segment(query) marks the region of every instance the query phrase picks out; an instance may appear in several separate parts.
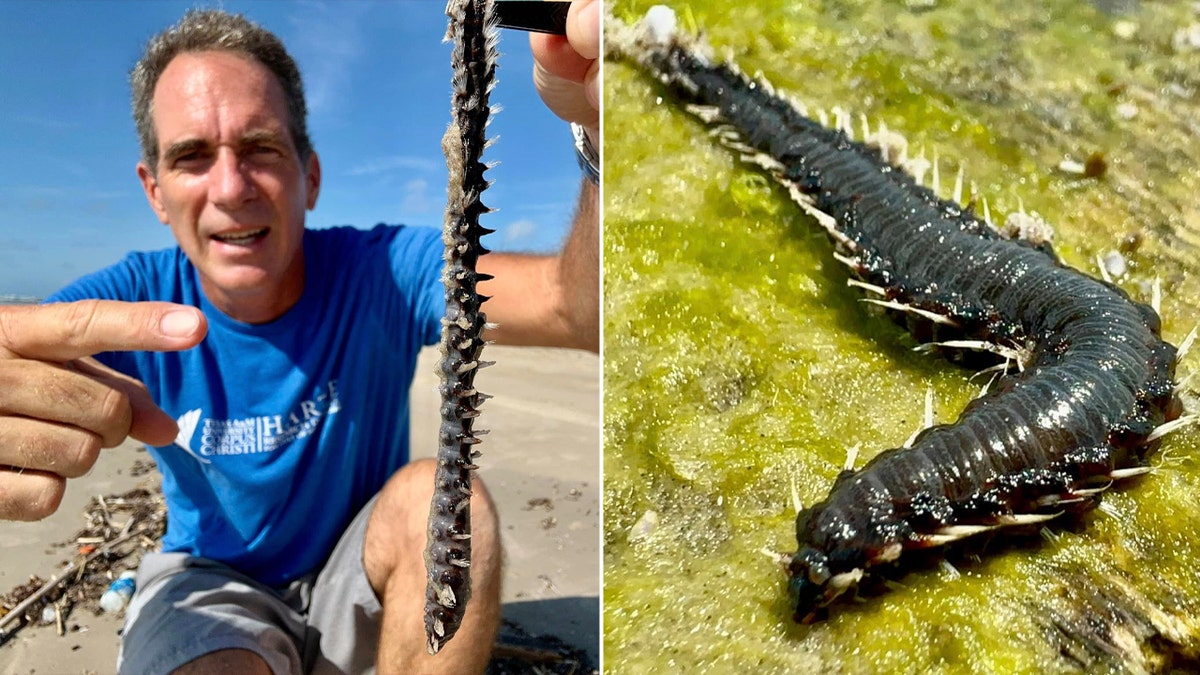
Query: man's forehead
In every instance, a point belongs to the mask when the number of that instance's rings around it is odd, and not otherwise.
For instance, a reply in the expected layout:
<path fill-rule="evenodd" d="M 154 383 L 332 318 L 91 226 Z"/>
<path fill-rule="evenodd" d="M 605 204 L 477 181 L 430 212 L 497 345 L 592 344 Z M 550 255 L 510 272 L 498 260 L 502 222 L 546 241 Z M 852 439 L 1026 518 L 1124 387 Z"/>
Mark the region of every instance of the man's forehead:
<path fill-rule="evenodd" d="M 220 75 L 238 74 L 240 80 L 263 84 L 269 82 L 277 85 L 271 72 L 265 65 L 247 54 L 228 50 L 184 51 L 172 58 L 162 72 L 156 85 L 156 92 L 166 85 L 176 84 L 181 80 L 193 80 L 200 75 L 212 73 Z"/>
<path fill-rule="evenodd" d="M 287 108 L 282 89 L 268 68 L 248 56 L 226 51 L 185 52 L 175 57 L 164 70 L 155 87 L 152 108 L 152 116 L 161 145 L 175 140 L 165 136 L 185 136 L 206 135 L 213 132 L 281 131 L 287 127 Z"/>

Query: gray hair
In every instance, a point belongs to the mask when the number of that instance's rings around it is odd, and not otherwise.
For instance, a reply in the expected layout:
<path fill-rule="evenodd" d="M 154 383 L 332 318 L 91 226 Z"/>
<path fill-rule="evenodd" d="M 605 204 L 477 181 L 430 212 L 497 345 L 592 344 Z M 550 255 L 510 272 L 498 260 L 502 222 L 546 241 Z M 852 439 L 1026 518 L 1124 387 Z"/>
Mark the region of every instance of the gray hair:
<path fill-rule="evenodd" d="M 242 16 L 218 10 L 189 10 L 178 23 L 162 31 L 148 42 L 142 56 L 130 73 L 133 116 L 141 147 L 142 160 L 155 172 L 158 160 L 158 140 L 152 118 L 154 89 L 162 73 L 175 57 L 186 52 L 223 51 L 244 55 L 260 63 L 271 71 L 281 86 L 287 104 L 289 132 L 303 165 L 313 151 L 306 125 L 307 114 L 302 81 L 298 67 L 278 37 Z"/>

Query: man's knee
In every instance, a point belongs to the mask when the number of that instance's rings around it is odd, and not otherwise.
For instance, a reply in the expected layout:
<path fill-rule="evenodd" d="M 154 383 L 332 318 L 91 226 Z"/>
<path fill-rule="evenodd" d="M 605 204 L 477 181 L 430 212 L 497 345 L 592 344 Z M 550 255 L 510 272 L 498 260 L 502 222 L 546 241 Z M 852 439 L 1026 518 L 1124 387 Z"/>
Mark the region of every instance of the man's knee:
<path fill-rule="evenodd" d="M 383 586 L 393 570 L 406 560 L 423 566 L 423 552 L 426 544 L 428 516 L 433 494 L 434 480 L 437 464 L 434 459 L 420 459 L 405 465 L 382 488 L 369 520 L 364 549 L 364 565 L 373 588 L 382 595 Z M 486 565 L 495 564 L 499 557 L 498 519 L 494 503 L 484 483 L 477 475 L 473 475 L 471 504 L 472 548 L 479 562 Z"/>

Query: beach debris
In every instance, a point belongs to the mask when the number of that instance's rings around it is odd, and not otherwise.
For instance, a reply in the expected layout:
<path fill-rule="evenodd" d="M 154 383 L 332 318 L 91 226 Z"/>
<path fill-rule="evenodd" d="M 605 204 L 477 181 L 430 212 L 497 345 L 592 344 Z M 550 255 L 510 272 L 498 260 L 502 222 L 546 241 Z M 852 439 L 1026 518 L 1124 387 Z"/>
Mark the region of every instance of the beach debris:
<path fill-rule="evenodd" d="M 521 626 L 509 620 L 504 620 L 484 675 L 598 675 L 599 670 L 591 665 L 587 653 L 553 635 L 532 635 Z"/>
<path fill-rule="evenodd" d="M 1089 178 L 1101 178 L 1107 171 L 1108 165 L 1103 153 L 1094 152 L 1082 163 L 1069 158 L 1059 163 L 1057 167 L 1059 171 L 1071 175 Z M 1136 114 L 1136 107 L 1133 112 Z"/>
<path fill-rule="evenodd" d="M 629 542 L 635 542 L 649 536 L 658 529 L 660 522 L 659 514 L 653 510 L 647 510 L 631 528 L 629 535 Z"/>
<path fill-rule="evenodd" d="M 1106 276 L 1112 279 L 1118 279 L 1125 275 L 1128 270 L 1128 265 L 1124 256 L 1118 251 L 1110 251 L 1101 257 L 1100 264 Z"/>
<path fill-rule="evenodd" d="M 165 503 L 160 491 L 139 488 L 120 494 L 94 497 L 84 511 L 85 526 L 68 540 L 58 545 L 76 549 L 76 555 L 47 580 L 37 575 L 0 596 L 0 644 L 10 638 L 24 625 L 40 623 L 53 612 L 60 636 L 65 633 L 65 618 L 76 608 L 88 609 L 98 616 L 101 612 L 99 600 L 103 593 L 121 573 L 135 569 L 144 551 L 158 548 L 166 523 Z"/>
<path fill-rule="evenodd" d="M 110 585 L 100 598 L 99 603 L 102 610 L 109 613 L 115 613 L 124 611 L 136 588 L 136 572 L 132 570 L 125 570 Z"/>

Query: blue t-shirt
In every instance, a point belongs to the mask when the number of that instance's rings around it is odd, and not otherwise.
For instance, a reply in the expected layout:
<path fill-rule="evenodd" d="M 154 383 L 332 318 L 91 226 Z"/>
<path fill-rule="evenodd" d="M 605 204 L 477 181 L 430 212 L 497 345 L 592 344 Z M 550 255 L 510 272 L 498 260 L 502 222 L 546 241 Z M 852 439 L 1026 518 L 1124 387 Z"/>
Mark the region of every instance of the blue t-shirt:
<path fill-rule="evenodd" d="M 257 326 L 235 321 L 213 306 L 202 292 L 196 270 L 178 248 L 131 254 L 116 265 L 78 280 L 49 299 L 56 302 L 92 298 L 132 301 L 167 301 L 199 307 L 208 318 L 209 331 L 200 346 L 181 352 L 132 352 L 99 354 L 100 361 L 145 383 L 158 406 L 179 421 L 180 433 L 174 445 L 149 448 L 162 473 L 169 520 L 162 548 L 222 561 L 267 584 L 278 586 L 321 566 L 352 517 L 409 458 L 409 393 L 419 348 L 438 341 L 444 308 L 441 233 L 433 228 L 380 225 L 369 231 L 345 227 L 304 232 L 305 286 L 299 302 L 274 322 Z"/>

